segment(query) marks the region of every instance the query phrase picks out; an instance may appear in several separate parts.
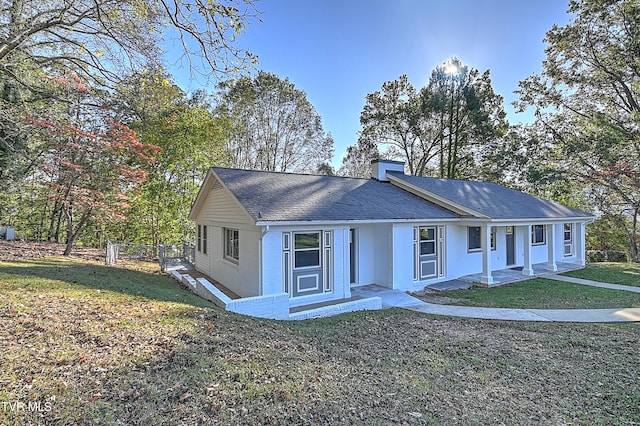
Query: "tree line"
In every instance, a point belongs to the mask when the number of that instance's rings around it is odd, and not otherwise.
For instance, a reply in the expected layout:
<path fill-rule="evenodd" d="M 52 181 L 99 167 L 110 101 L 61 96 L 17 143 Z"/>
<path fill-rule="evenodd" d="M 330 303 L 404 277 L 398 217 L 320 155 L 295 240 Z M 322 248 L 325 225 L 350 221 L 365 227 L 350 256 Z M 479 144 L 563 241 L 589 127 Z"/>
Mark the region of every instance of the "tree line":
<path fill-rule="evenodd" d="M 368 177 L 370 161 L 381 157 L 404 160 L 409 174 L 455 179 L 490 180 L 600 214 L 601 218 L 589 230 L 589 248 L 625 250 L 638 262 L 637 221 L 640 208 L 640 131 L 638 95 L 640 84 L 640 10 L 636 1 L 573 0 L 569 3 L 570 23 L 552 27 L 546 35 L 546 56 L 541 72 L 519 82 L 517 108 L 534 110 L 535 121 L 526 125 L 510 125 L 506 119 L 503 98 L 492 89 L 490 70 L 480 71 L 453 57 L 434 68 L 425 87 L 415 88 L 405 74 L 382 84 L 380 90 L 366 95 L 357 140 L 348 148 L 339 170 L 332 169 L 333 139 L 306 94 L 287 79 L 265 71 L 242 72 L 255 66 L 256 56 L 236 47 L 234 40 L 258 15 L 251 1 L 225 3 L 190 0 L 148 2 L 103 0 L 67 2 L 49 0 L 35 3 L 18 0 L 3 3 L 0 18 L 0 223 L 15 225 L 22 236 L 66 243 L 69 251 L 74 244 L 103 245 L 105 237 L 150 244 L 173 243 L 193 237 L 193 225 L 186 217 L 208 167 L 214 166 Z M 193 72 L 215 82 L 215 90 L 185 93 L 162 66 L 162 55 L 157 39 L 169 29 L 184 46 L 183 59 Z"/>

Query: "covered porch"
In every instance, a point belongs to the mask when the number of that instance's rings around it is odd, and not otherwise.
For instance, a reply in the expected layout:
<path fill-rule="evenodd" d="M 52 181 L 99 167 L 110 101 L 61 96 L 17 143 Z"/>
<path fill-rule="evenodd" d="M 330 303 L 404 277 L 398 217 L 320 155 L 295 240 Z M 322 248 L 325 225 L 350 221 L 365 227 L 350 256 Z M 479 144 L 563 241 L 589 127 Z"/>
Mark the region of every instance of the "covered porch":
<path fill-rule="evenodd" d="M 479 287 L 489 287 L 527 280 L 532 278 L 564 273 L 570 271 L 584 268 L 584 264 L 569 262 L 557 262 L 555 271 L 550 269 L 548 263 L 540 263 L 531 265 L 531 274 L 523 274 L 524 267 L 514 267 L 498 270 L 491 271 L 492 281 L 491 285 L 482 281 L 483 274 L 479 273 L 467 275 L 459 278 L 459 280 L 466 282 Z"/>
<path fill-rule="evenodd" d="M 570 271 L 584 268 L 584 265 L 567 262 L 557 263 L 557 271 L 550 271 L 547 267 L 547 263 L 541 263 L 532 265 L 533 275 L 522 275 L 523 267 L 512 267 L 504 269 L 492 271 L 493 283 L 490 285 L 482 282 L 482 273 L 471 274 L 452 280 L 435 283 L 427 286 L 428 289 L 439 291 L 448 291 L 462 289 L 467 289 L 473 286 L 480 287 L 492 287 L 526 280 L 537 277 L 545 277 Z"/>
<path fill-rule="evenodd" d="M 482 272 L 466 275 L 466 280 L 480 286 L 488 287 L 521 280 L 540 275 L 584 267 L 585 225 L 584 221 L 579 222 L 569 221 L 537 221 L 515 221 L 508 223 L 485 222 L 476 228 L 480 233 L 479 237 L 482 256 Z M 497 229 L 504 230 L 504 247 L 497 241 L 498 237 Z M 501 253 L 506 256 L 496 265 L 495 252 L 499 258 Z"/>

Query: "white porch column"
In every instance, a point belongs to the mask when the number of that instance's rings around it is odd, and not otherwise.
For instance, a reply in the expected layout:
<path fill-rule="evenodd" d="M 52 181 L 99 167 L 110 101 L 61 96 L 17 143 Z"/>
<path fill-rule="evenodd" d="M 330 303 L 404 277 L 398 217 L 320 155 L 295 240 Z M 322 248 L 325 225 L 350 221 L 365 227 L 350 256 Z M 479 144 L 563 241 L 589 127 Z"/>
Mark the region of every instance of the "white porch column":
<path fill-rule="evenodd" d="M 556 258 L 555 254 L 556 250 L 555 237 L 556 233 L 555 232 L 555 224 L 547 224 L 547 231 L 546 235 L 547 239 L 548 259 L 547 263 L 546 268 L 551 271 L 557 271 L 558 269 L 556 262 Z"/>
<path fill-rule="evenodd" d="M 486 225 L 481 225 L 481 236 L 482 258 L 482 270 L 481 283 L 489 285 L 493 284 L 494 282 L 491 272 L 491 252 L 490 248 L 491 234 L 491 225 L 490 224 Z"/>
<path fill-rule="evenodd" d="M 574 224 L 575 234 L 575 241 L 576 259 L 576 263 L 582 266 L 584 266 L 586 262 L 585 259 L 586 255 L 585 248 L 586 248 L 585 241 L 585 222 L 578 222 Z"/>
<path fill-rule="evenodd" d="M 534 272 L 532 267 L 531 256 L 531 225 L 527 225 L 522 227 L 521 226 L 524 237 L 524 264 L 522 274 L 526 276 L 533 276 Z"/>

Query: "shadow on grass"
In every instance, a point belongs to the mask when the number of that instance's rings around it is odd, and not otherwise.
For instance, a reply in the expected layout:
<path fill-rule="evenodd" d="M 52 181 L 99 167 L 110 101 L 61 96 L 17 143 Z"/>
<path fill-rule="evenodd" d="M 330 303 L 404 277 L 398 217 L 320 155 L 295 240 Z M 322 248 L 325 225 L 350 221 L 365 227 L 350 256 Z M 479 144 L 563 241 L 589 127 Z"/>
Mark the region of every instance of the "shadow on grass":
<path fill-rule="evenodd" d="M 75 259 L 57 258 L 43 258 L 43 259 L 15 262 L 0 262 L 0 280 L 14 287 L 35 290 L 74 288 L 78 289 L 85 288 L 118 293 L 126 295 L 160 301 L 181 303 L 199 307 L 214 307 L 214 305 L 182 288 L 175 281 L 160 273 L 153 273 L 83 262 Z"/>

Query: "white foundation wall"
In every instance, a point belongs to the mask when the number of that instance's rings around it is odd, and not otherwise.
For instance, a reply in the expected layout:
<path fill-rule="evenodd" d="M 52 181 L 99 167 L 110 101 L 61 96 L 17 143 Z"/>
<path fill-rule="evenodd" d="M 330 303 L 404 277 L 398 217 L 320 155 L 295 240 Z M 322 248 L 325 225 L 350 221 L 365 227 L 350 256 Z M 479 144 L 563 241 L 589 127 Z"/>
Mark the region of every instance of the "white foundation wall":
<path fill-rule="evenodd" d="M 446 225 L 446 279 L 454 279 L 466 275 L 477 273 L 482 271 L 482 252 L 468 252 L 468 233 L 467 226 L 453 225 Z"/>
<path fill-rule="evenodd" d="M 564 255 L 564 223 L 556 224 L 554 228 L 555 242 L 555 254 L 556 262 L 579 262 L 584 259 L 585 254 L 584 252 L 585 230 L 584 224 L 580 222 L 566 222 L 571 223 L 573 240 L 572 247 L 572 253 L 569 257 Z"/>
<path fill-rule="evenodd" d="M 391 288 L 393 281 L 391 270 L 393 257 L 392 246 L 392 224 L 365 224 L 363 225 L 356 225 L 357 231 L 357 261 L 356 265 L 357 271 L 357 284 L 362 285 L 375 284 Z"/>
<path fill-rule="evenodd" d="M 333 262 L 331 274 L 333 275 L 334 296 L 338 298 L 350 298 L 350 258 L 349 241 L 350 227 L 340 227 L 338 228 L 333 228 Z"/>

